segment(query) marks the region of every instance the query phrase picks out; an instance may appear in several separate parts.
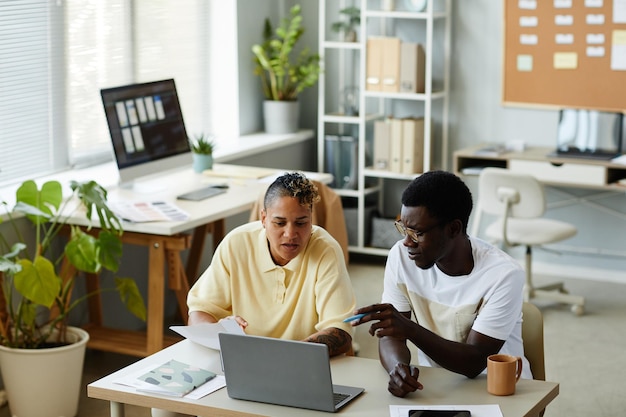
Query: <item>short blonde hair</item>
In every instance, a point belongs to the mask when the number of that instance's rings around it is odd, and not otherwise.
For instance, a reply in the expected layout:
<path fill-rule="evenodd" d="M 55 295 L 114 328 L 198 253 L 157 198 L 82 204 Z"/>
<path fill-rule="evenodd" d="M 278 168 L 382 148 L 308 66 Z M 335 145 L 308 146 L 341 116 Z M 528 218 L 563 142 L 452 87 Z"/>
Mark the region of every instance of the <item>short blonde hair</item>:
<path fill-rule="evenodd" d="M 318 202 L 320 198 L 317 186 L 303 174 L 298 172 L 286 173 L 278 177 L 267 189 L 264 199 L 264 209 L 273 204 L 278 199 L 284 197 L 290 197 L 297 198 L 300 204 L 304 206 L 308 206 L 312 209 L 314 203 Z"/>

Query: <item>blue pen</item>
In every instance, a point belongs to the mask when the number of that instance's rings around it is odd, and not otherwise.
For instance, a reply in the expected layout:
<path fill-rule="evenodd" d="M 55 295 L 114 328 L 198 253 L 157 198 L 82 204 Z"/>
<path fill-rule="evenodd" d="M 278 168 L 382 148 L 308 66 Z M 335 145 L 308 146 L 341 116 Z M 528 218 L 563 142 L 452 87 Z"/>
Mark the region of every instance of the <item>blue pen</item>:
<path fill-rule="evenodd" d="M 355 321 L 360 319 L 366 315 L 365 313 L 361 313 L 347 318 L 342 321 L 345 322 L 350 322 Z"/>

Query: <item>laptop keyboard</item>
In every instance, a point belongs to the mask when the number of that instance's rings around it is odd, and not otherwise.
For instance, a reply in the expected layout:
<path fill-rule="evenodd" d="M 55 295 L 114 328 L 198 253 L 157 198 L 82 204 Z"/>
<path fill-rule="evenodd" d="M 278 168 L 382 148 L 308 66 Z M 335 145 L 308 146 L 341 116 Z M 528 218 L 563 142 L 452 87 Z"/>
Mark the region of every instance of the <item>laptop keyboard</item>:
<path fill-rule="evenodd" d="M 349 395 L 345 394 L 337 393 L 333 393 L 334 401 L 334 405 L 337 405 L 342 401 L 349 397 Z"/>

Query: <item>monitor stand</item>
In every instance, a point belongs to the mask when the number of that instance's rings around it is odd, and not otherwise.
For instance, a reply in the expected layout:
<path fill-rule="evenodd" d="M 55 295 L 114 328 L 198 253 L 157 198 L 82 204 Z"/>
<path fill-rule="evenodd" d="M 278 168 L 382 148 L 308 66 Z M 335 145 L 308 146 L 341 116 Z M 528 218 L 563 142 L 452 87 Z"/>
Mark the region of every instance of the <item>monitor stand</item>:
<path fill-rule="evenodd" d="M 139 179 L 119 184 L 119 188 L 126 189 L 138 194 L 150 194 L 159 193 L 167 190 L 168 186 L 167 182 L 162 178 L 152 178 L 148 179 Z"/>

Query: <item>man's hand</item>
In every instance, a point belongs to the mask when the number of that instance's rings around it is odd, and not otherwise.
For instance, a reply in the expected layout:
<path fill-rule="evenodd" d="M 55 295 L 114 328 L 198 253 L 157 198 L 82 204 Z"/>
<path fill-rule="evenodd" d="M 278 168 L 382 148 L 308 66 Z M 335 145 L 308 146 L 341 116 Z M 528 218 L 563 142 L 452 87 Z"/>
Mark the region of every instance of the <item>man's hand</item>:
<path fill-rule="evenodd" d="M 377 321 L 370 326 L 369 333 L 378 337 L 390 336 L 399 339 L 406 340 L 409 336 L 411 328 L 415 324 L 410 319 L 410 312 L 404 313 L 398 311 L 390 304 L 374 304 L 369 306 L 361 308 L 355 311 L 355 314 L 366 314 L 363 317 L 352 322 L 353 327 L 354 326 L 373 321 Z"/>
<path fill-rule="evenodd" d="M 419 369 L 416 367 L 402 363 L 397 363 L 395 367 L 390 371 L 389 376 L 388 391 L 398 397 L 404 397 L 408 394 L 423 389 L 423 385 L 418 381 L 419 373 Z"/>

